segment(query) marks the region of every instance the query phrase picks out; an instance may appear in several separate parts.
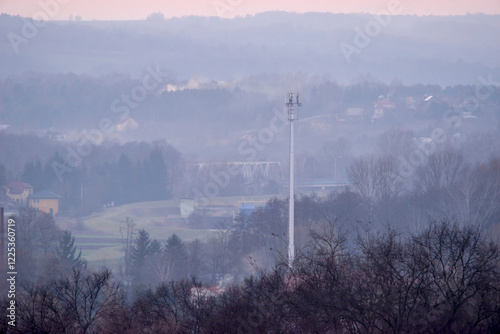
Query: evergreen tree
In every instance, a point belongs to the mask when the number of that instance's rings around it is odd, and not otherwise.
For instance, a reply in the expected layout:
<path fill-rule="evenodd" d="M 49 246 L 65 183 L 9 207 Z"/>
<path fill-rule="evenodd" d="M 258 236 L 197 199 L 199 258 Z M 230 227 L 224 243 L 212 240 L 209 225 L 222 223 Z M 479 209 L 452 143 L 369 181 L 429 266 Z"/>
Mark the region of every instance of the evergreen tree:
<path fill-rule="evenodd" d="M 155 240 L 150 238 L 149 233 L 143 229 L 140 229 L 138 234 L 130 251 L 130 266 L 131 272 L 136 282 L 140 282 L 144 274 L 143 270 L 148 259 L 154 255 L 161 253 L 161 247 L 159 242 Z"/>
<path fill-rule="evenodd" d="M 168 198 L 169 194 L 167 190 L 168 182 L 167 165 L 164 158 L 163 154 L 159 148 L 155 148 L 150 154 L 148 161 L 145 165 L 147 173 L 147 183 L 149 190 L 149 200 L 163 200 Z"/>
<path fill-rule="evenodd" d="M 182 278 L 186 275 L 187 263 L 187 253 L 184 244 L 180 238 L 174 232 L 167 240 L 165 246 L 165 252 L 171 264 L 173 269 L 172 274 L 172 279 L 178 279 Z"/>
<path fill-rule="evenodd" d="M 84 266 L 86 261 L 81 259 L 81 249 L 76 256 L 75 238 L 72 234 L 70 230 L 65 230 L 63 232 L 56 250 L 57 257 L 59 258 L 61 264 L 66 268 L 71 269 L 76 268 L 80 268 Z"/>
<path fill-rule="evenodd" d="M 134 170 L 132 162 L 128 156 L 124 154 L 121 154 L 118 161 L 116 165 L 116 176 L 118 180 L 118 187 L 117 191 L 118 197 L 117 204 L 124 204 L 133 202 L 136 198 L 135 179 Z"/>

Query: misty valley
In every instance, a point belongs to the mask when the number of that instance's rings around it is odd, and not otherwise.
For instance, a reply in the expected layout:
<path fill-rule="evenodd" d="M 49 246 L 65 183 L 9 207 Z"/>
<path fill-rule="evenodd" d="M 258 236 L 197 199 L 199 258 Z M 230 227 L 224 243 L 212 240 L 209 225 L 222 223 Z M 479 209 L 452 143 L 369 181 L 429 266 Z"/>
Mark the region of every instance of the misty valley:
<path fill-rule="evenodd" d="M 395 15 L 376 20 L 369 14 L 346 14 L 269 12 L 235 19 L 188 17 L 166 19 L 157 13 L 141 21 L 47 21 L 43 26 L 35 20 L 0 14 L 0 28 L 7 37 L 1 40 L 0 103 L 0 201 L 2 224 L 2 282 L 0 332 L 26 333 L 499 333 L 500 327 L 500 64 L 498 60 L 500 24 L 498 15 L 432 16 Z M 369 35 L 369 43 L 360 46 L 355 33 Z M 23 35 L 29 25 L 39 28 L 29 38 Z M 376 21 L 381 32 L 369 32 Z M 345 56 L 346 42 L 350 45 L 349 60 Z"/>

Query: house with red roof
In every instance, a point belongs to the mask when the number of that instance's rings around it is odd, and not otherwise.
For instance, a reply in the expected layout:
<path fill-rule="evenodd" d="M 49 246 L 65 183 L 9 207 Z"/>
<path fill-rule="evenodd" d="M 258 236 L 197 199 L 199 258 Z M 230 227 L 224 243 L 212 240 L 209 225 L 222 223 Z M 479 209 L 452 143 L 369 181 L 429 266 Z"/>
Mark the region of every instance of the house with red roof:
<path fill-rule="evenodd" d="M 11 181 L 4 186 L 6 196 L 19 205 L 25 205 L 28 201 L 28 197 L 33 194 L 33 187 L 29 184 L 19 181 Z"/>

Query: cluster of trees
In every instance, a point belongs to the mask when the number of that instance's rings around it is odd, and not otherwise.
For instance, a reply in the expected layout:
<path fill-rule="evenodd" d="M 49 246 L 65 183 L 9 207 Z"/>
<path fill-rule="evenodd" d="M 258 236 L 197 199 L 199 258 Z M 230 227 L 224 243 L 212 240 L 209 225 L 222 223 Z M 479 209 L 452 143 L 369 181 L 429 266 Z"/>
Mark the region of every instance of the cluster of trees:
<path fill-rule="evenodd" d="M 388 85 L 369 77 L 351 85 L 341 85 L 324 77 L 304 74 L 293 77 L 284 75 L 265 75 L 241 79 L 232 84 L 220 86 L 214 82 L 197 82 L 189 89 L 180 89 L 166 93 L 158 93 L 168 84 L 181 88 L 190 86 L 187 82 L 166 78 L 155 94 L 150 94 L 134 107 L 130 116 L 149 129 L 160 130 L 159 124 L 166 127 L 172 123 L 183 126 L 190 124 L 202 132 L 208 131 L 205 127 L 210 124 L 212 138 L 217 138 L 222 133 L 228 138 L 232 132 L 218 124 L 217 120 L 223 118 L 231 121 L 233 128 L 241 131 L 266 124 L 258 121 L 268 121 L 268 114 L 276 105 L 276 101 L 282 102 L 282 93 L 287 88 L 282 83 L 292 80 L 301 82 L 303 87 L 304 105 L 307 109 L 307 117 L 331 113 L 342 118 L 347 108 L 360 107 L 371 113 L 373 109 L 373 103 L 382 95 L 394 102 L 398 111 L 392 116 L 403 122 L 414 121 L 413 116 L 418 115 L 435 120 L 439 119 L 447 108 L 454 106 L 468 96 L 475 96 L 475 85 L 457 85 L 444 88 L 438 85 L 420 84 L 405 86 L 397 79 Z M 1 122 L 24 128 L 28 124 L 34 130 L 47 129 L 80 131 L 84 128 L 93 128 L 105 113 L 115 122 L 119 122 L 119 115 L 112 106 L 114 98 L 118 99 L 142 82 L 125 75 L 116 73 L 99 76 L 68 74 L 52 74 L 32 72 L 0 80 L 0 88 L 5 94 L 0 100 L 0 109 L 4 110 Z M 487 86 L 490 93 L 486 102 L 482 101 L 476 113 L 482 116 L 488 115 L 500 101 L 500 91 L 493 86 Z M 432 95 L 449 102 L 442 102 L 438 105 L 424 102 L 424 97 Z M 406 97 L 411 97 L 414 102 L 409 104 Z"/>
<path fill-rule="evenodd" d="M 25 208 L 20 208 L 19 213 L 12 217 L 16 223 L 16 267 L 18 272 L 22 273 L 25 278 L 31 280 L 36 278 L 40 280 L 44 280 L 54 278 L 68 273 L 74 268 L 82 268 L 86 267 L 86 260 L 81 257 L 81 251 L 78 251 L 75 244 L 75 240 L 70 230 L 61 230 L 56 224 L 53 217 L 51 215 L 35 209 Z"/>
<path fill-rule="evenodd" d="M 16 315 L 15 328 L 2 319 L 2 331 L 12 333 L 100 333 L 103 325 L 102 320 L 108 322 L 110 317 L 124 305 L 125 298 L 119 283 L 113 279 L 111 271 L 105 269 L 94 272 L 81 269 L 75 269 L 66 276 L 61 276 L 47 280 L 43 280 L 30 284 L 24 283 L 18 287 L 16 295 Z M 8 301 L 4 298 L 2 308 L 7 308 Z"/>
<path fill-rule="evenodd" d="M 148 232 L 140 228 L 129 249 L 125 248 L 126 257 L 125 258 L 125 270 L 124 274 L 131 278 L 131 282 L 135 285 L 149 285 L 164 281 L 181 279 L 187 277 L 189 264 L 188 259 L 188 253 L 184 244 L 180 238 L 175 234 L 171 235 L 167 240 L 163 246 L 156 240 L 150 237 Z"/>
<path fill-rule="evenodd" d="M 135 142 L 122 145 L 107 143 L 94 149 L 90 156 L 82 158 L 80 165 L 72 166 L 68 161 L 68 152 L 61 147 L 43 150 L 50 158 L 45 161 L 35 160 L 28 160 L 24 165 L 23 169 L 15 173 L 8 173 L 7 169 L 0 165 L 0 186 L 10 180 L 21 180 L 32 185 L 35 192 L 47 189 L 61 196 L 61 210 L 63 214 L 71 216 L 88 214 L 110 204 L 119 205 L 133 202 L 161 200 L 171 198 L 174 192 L 178 192 L 179 175 L 182 170 L 180 153 L 164 141 L 159 141 L 154 143 Z M 16 138 L 5 138 L 7 142 L 15 142 Z M 63 173 L 60 172 L 63 165 L 67 166 Z"/>
<path fill-rule="evenodd" d="M 237 216 L 235 220 L 228 218 L 222 219 L 213 229 L 207 230 L 204 240 L 196 239 L 190 242 L 184 242 L 175 234 L 169 237 L 164 244 L 160 243 L 146 231 L 142 229 L 136 231 L 134 224 L 129 218 L 122 222 L 122 230 L 124 254 L 124 264 L 120 272 L 121 276 L 136 286 L 153 285 L 166 280 L 183 279 L 193 276 L 208 284 L 224 284 L 229 281 L 241 279 L 253 271 L 252 264 L 269 270 L 275 262 L 277 254 L 285 253 L 287 244 L 288 200 L 273 198 L 267 202 L 265 206 L 259 207 L 250 215 L 242 214 Z M 309 229 L 315 227 L 325 216 L 330 222 L 335 220 L 334 212 L 341 204 L 333 204 L 333 200 L 325 200 L 315 196 L 305 196 L 298 199 L 296 205 L 296 233 L 299 245 L 303 245 L 306 240 Z"/>
<path fill-rule="evenodd" d="M 212 284 L 223 284 L 228 281 L 241 279 L 253 271 L 252 264 L 269 270 L 276 261 L 277 255 L 286 253 L 288 221 L 288 203 L 287 199 L 273 198 L 263 206 L 259 207 L 250 215 L 242 214 L 236 216 L 235 220 L 227 218 L 220 221 L 217 226 L 207 232 L 204 240 L 196 239 L 190 242 L 184 242 L 175 234 L 169 237 L 165 244 L 161 244 L 142 229 L 136 231 L 134 222 L 127 218 L 122 224 L 122 230 L 124 254 L 124 265 L 120 272 L 122 277 L 135 285 L 154 285 L 161 281 L 185 278 L 195 276 L 205 283 Z M 316 195 L 297 197 L 295 207 L 296 244 L 301 248 L 307 241 L 309 231 L 323 221 L 333 222 L 342 217 L 349 220 L 352 216 L 342 216 L 353 207 L 346 207 L 348 195 L 338 195 L 332 194 L 326 198 L 321 198 Z"/>
<path fill-rule="evenodd" d="M 161 150 L 156 148 L 151 151 L 149 158 L 143 161 L 139 161 L 134 165 L 128 156 L 122 154 L 116 163 L 97 167 L 91 172 L 93 176 L 100 176 L 100 181 L 105 182 L 103 191 L 93 190 L 102 196 L 101 199 L 104 203 L 114 202 L 119 205 L 133 202 L 163 200 L 170 198 L 172 189 L 172 181 L 169 175 L 170 170 Z"/>
<path fill-rule="evenodd" d="M 279 184 L 287 174 L 285 167 L 274 181 L 264 177 L 258 177 L 251 181 L 241 175 L 232 175 L 228 183 L 213 177 L 219 173 L 228 173 L 226 164 L 212 164 L 213 168 L 195 169 L 184 163 L 180 152 L 163 140 L 151 143 L 131 142 L 121 145 L 108 141 L 99 146 L 93 147 L 90 155 L 83 158 L 78 166 L 62 175 L 62 181 L 58 178 L 53 164 L 67 162 L 68 150 L 73 144 L 57 142 L 31 135 L 16 135 L 1 131 L 0 141 L 6 145 L 0 145 L 0 184 L 12 180 L 22 180 L 35 186 L 35 191 L 47 188 L 62 196 L 62 213 L 66 215 L 85 215 L 111 203 L 118 205 L 138 201 L 145 201 L 175 197 L 209 195 L 232 196 L 244 194 L 276 194 L 279 190 Z M 377 191 L 399 191 L 398 198 L 411 192 L 420 199 L 416 194 L 431 190 L 419 184 L 436 181 L 428 174 L 437 168 L 447 168 L 445 159 L 453 159 L 447 151 L 454 151 L 459 174 L 447 188 L 448 192 L 462 191 L 462 196 L 471 196 L 464 193 L 464 188 L 470 188 L 472 181 L 479 185 L 480 164 L 484 165 L 490 156 L 499 156 L 500 138 L 495 132 L 474 133 L 482 127 L 479 122 L 461 120 L 464 135 L 460 136 L 455 125 L 456 115 L 446 122 L 440 112 L 440 121 L 436 124 L 430 121 L 427 125 L 444 130 L 448 140 L 444 143 L 437 144 L 434 149 L 421 151 L 419 147 L 423 142 L 416 144 L 422 134 L 429 136 L 433 132 L 392 128 L 382 133 L 378 140 L 378 155 L 353 158 L 360 153 L 352 148 L 363 146 L 363 153 L 368 150 L 377 152 L 375 139 L 378 130 L 355 137 L 340 130 L 339 137 L 328 139 L 321 144 L 312 142 L 303 135 L 304 146 L 317 148 L 316 152 L 298 150 L 295 161 L 296 178 L 306 180 L 320 178 L 342 180 L 350 179 L 353 183 L 352 190 L 365 199 L 370 196 L 376 203 L 378 194 L 367 194 L 368 189 L 360 183 L 372 183 L 373 187 L 395 187 Z M 367 95 L 399 89 L 401 97 L 414 91 L 400 87 L 373 83 L 359 84 L 344 90 L 335 85 L 324 83 L 316 87 L 317 94 L 331 90 L 344 94 L 352 90 Z M 415 92 L 421 93 L 428 90 L 460 100 L 461 96 L 474 92 L 474 86 L 443 89 L 438 86 L 415 85 Z M 284 144 L 285 132 L 275 135 L 275 141 L 257 153 L 255 160 L 262 159 L 267 160 L 273 149 Z M 269 121 L 270 106 L 256 108 L 260 120 Z M 193 92 L 183 91 L 179 105 L 187 104 Z M 319 130 L 307 122 L 301 122 L 302 129 L 314 131 Z M 493 93 L 488 101 L 488 108 L 497 103 L 498 97 Z M 236 98 L 231 100 L 230 109 L 220 113 L 232 112 L 237 104 Z M 218 131 L 218 137 L 213 138 L 232 138 L 230 134 Z M 411 172 L 396 179 L 409 164 Z M 439 200 L 448 203 L 458 200 L 452 198 Z M 207 99 L 212 94 L 197 92 Z M 233 156 L 237 149 L 229 144 L 224 149 L 231 146 Z M 170 93 L 164 98 L 176 100 Z M 217 97 L 223 102 L 229 96 Z M 194 142 L 201 143 L 206 141 L 197 138 Z M 459 180 L 470 184 L 457 185 Z M 331 114 L 331 109 L 321 111 Z M 469 219 L 465 213 L 460 218 Z M 371 171 L 371 177 L 363 169 Z M 338 106 L 342 111 L 347 106 Z M 373 174 L 378 167 L 378 176 Z M 216 189 L 207 186 L 216 184 Z M 198 137 L 199 131 L 192 131 Z M 359 182 L 364 176 L 366 181 Z M 203 149 L 199 144 L 197 150 Z"/>
<path fill-rule="evenodd" d="M 66 277 L 43 281 L 23 287 L 16 300 L 20 305 L 15 332 L 74 333 L 359 333 L 497 333 L 500 329 L 500 262 L 498 245 L 490 241 L 479 227 L 470 224 L 445 221 L 432 223 L 420 232 L 404 237 L 391 228 L 381 233 L 359 233 L 353 238 L 335 223 L 325 222 L 310 232 L 308 241 L 298 254 L 292 268 L 288 267 L 286 258 L 280 258 L 270 270 L 259 270 L 256 274 L 221 290 L 205 287 L 194 277 L 173 281 L 164 281 L 148 288 L 131 290 L 105 269 L 95 271 L 76 269 Z M 352 246 L 348 246 L 348 238 L 357 240 Z M 7 330 L 6 320 L 2 319 L 1 327 Z"/>
<path fill-rule="evenodd" d="M 295 242 L 298 247 L 303 247 L 307 244 L 310 230 L 325 222 L 347 224 L 358 222 L 357 228 L 373 232 L 379 231 L 387 224 L 411 232 L 420 232 L 429 219 L 435 220 L 442 219 L 465 221 L 480 225 L 497 236 L 500 216 L 500 166 L 497 158 L 473 165 L 463 162 L 461 151 L 450 147 L 446 147 L 429 155 L 428 161 L 415 170 L 411 178 L 403 179 L 399 174 L 400 161 L 389 155 L 372 155 L 355 158 L 348 170 L 351 181 L 350 186 L 324 197 L 314 194 L 297 197 L 295 201 Z M 210 232 L 204 242 L 196 240 L 183 246 L 186 266 L 179 273 L 172 276 L 161 274 L 165 267 L 165 252 L 161 251 L 162 256 L 148 256 L 150 269 L 147 283 L 157 282 L 166 277 L 187 277 L 194 274 L 203 281 L 214 284 L 230 274 L 237 279 L 246 275 L 251 271 L 247 261 L 269 270 L 276 259 L 276 254 L 286 254 L 288 223 L 288 199 L 273 198 L 263 206 L 257 207 L 251 215 L 240 214 L 234 220 L 226 219 L 221 221 L 214 232 Z M 348 244 L 353 245 L 356 240 L 348 239 Z"/>
<path fill-rule="evenodd" d="M 116 271 L 88 269 L 77 248 L 71 232 L 58 230 L 51 216 L 35 210 L 22 209 L 16 217 L 18 240 L 18 270 L 22 275 L 16 300 L 21 311 L 18 315 L 18 331 L 102 333 L 168 332 L 186 333 L 241 332 L 327 333 L 340 331 L 353 333 L 420 332 L 496 332 L 500 327 L 500 261 L 497 244 L 491 242 L 484 234 L 485 221 L 454 223 L 452 219 L 413 227 L 415 232 L 408 232 L 409 221 L 399 229 L 389 228 L 384 233 L 377 225 L 384 209 L 391 208 L 392 201 L 402 204 L 404 197 L 390 187 L 374 186 L 369 182 L 364 193 L 353 182 L 353 188 L 324 197 L 304 196 L 296 199 L 296 243 L 298 250 L 293 268 L 288 268 L 286 257 L 288 206 L 287 200 L 275 198 L 249 215 L 242 214 L 233 221 L 223 221 L 216 232 L 208 234 L 205 243 L 198 240 L 187 243 L 174 234 L 162 245 L 143 230 L 134 231 L 134 223 L 128 219 L 123 224 L 125 267 Z M 493 161 L 480 166 L 481 175 L 496 175 L 497 165 Z M 390 163 L 379 164 L 375 159 L 367 170 L 379 175 Z M 492 185 L 499 185 L 495 179 L 487 178 Z M 258 267 L 258 275 L 248 277 Z M 371 214 L 372 220 L 366 220 L 366 214 Z"/>
<path fill-rule="evenodd" d="M 422 226 L 429 219 L 439 219 L 443 217 L 482 224 L 487 227 L 497 224 L 500 217 L 500 161 L 498 157 L 492 157 L 488 160 L 475 163 L 466 160 L 462 150 L 451 145 L 444 145 L 422 158 L 417 166 L 413 166 L 399 156 L 392 154 L 364 156 L 354 159 L 347 171 L 351 184 L 351 190 L 358 198 L 360 212 L 364 215 L 363 219 L 379 224 L 391 223 L 398 225 L 410 223 L 414 226 Z"/>
<path fill-rule="evenodd" d="M 235 264 L 241 259 L 235 254 L 231 254 L 229 247 L 229 230 L 220 230 L 211 234 L 204 243 L 198 239 L 187 243 L 174 233 L 162 244 L 154 238 L 144 229 L 134 230 L 135 225 L 128 217 L 124 222 L 123 234 L 124 266 L 120 268 L 120 276 L 134 287 L 154 286 L 160 282 L 174 280 L 186 279 L 191 276 L 199 277 L 204 283 L 215 284 L 233 269 L 229 264 Z"/>
<path fill-rule="evenodd" d="M 397 126 L 388 128 L 380 134 L 367 135 L 354 139 L 349 136 L 342 136 L 325 141 L 318 147 L 317 151 L 298 152 L 295 159 L 296 175 L 297 179 L 311 179 L 326 178 L 340 180 L 348 180 L 352 177 L 346 172 L 353 164 L 356 157 L 362 158 L 364 164 L 381 156 L 387 157 L 394 160 L 394 168 L 388 172 L 398 175 L 405 180 L 406 189 L 410 188 L 419 181 L 415 179 L 417 170 L 430 162 L 432 156 L 446 150 L 456 151 L 461 155 L 460 166 L 473 166 L 480 163 L 485 163 L 493 157 L 500 157 L 500 137 L 497 132 L 491 132 L 485 131 L 468 133 L 464 135 L 458 132 L 449 122 L 443 121 L 437 124 L 429 124 L 437 131 L 443 131 L 441 138 L 433 138 L 432 129 L 423 133 L 407 128 Z M 461 122 L 456 114 L 446 116 L 440 115 L 444 117 L 449 117 L 453 119 L 452 123 Z M 363 146 L 363 150 L 359 152 L 359 145 Z M 358 145 L 358 150 L 353 149 Z"/>
<path fill-rule="evenodd" d="M 138 122 L 141 127 L 136 131 L 145 137 L 152 129 L 158 133 L 173 121 L 178 125 L 189 122 L 200 127 L 216 123 L 216 119 L 225 118 L 230 119 L 239 128 L 250 122 L 253 123 L 254 117 L 241 112 L 241 105 L 248 105 L 249 110 L 271 110 L 269 100 L 262 94 L 256 94 L 239 89 L 233 90 L 209 83 L 196 83 L 200 89 L 190 89 L 167 92 L 159 92 L 169 85 L 180 87 L 187 86 L 187 82 L 175 80 L 163 69 L 165 75 L 157 89 L 146 96 L 138 103 L 133 102 L 131 109 L 124 103 L 123 96 L 130 93 L 135 86 L 141 85 L 144 74 L 138 79 L 132 78 L 128 75 L 115 73 L 99 76 L 69 74 L 52 74 L 36 72 L 25 73 L 21 75 L 0 80 L 0 88 L 4 93 L 0 101 L 3 112 L 0 124 L 8 124 L 17 128 L 41 129 L 67 133 L 95 128 L 105 114 L 115 125 L 124 114 L 122 110 L 130 110 L 126 114 Z M 238 118 L 233 112 L 237 104 L 240 111 Z M 211 112 L 207 112 L 207 106 L 210 106 Z M 212 117 L 214 113 L 218 114 L 217 118 Z M 223 127 L 216 131 L 225 131 Z"/>

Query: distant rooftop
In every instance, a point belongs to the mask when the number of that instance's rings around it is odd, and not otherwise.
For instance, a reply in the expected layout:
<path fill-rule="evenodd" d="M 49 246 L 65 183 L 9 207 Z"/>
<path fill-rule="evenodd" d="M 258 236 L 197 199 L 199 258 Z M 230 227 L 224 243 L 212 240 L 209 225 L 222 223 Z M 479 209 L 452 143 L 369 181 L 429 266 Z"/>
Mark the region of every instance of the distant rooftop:
<path fill-rule="evenodd" d="M 22 194 L 26 188 L 31 188 L 33 187 L 31 185 L 24 182 L 18 181 L 11 181 L 4 186 L 7 188 L 8 188 L 10 193 L 13 194 Z"/>
<path fill-rule="evenodd" d="M 47 190 L 43 190 L 41 191 L 36 193 L 28 197 L 30 199 L 58 199 L 62 197 L 58 195 L 51 192 Z"/>
<path fill-rule="evenodd" d="M 256 207 L 255 203 L 241 203 L 240 208 L 240 214 L 243 215 L 249 216 L 250 215 L 255 211 Z"/>
<path fill-rule="evenodd" d="M 241 203 L 240 208 L 241 209 L 247 209 L 254 210 L 256 206 L 255 203 Z"/>

